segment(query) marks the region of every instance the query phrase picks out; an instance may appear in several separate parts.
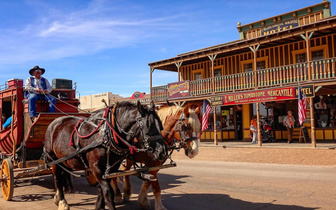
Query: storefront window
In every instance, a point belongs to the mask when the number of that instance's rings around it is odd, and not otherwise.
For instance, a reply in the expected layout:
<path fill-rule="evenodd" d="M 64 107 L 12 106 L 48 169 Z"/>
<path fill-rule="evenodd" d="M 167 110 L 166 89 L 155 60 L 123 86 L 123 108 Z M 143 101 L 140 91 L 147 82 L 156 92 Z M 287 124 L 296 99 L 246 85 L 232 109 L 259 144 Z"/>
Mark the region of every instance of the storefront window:
<path fill-rule="evenodd" d="M 264 69 L 265 69 L 266 65 L 265 66 L 265 61 L 261 61 L 257 62 L 257 70 Z"/>
<path fill-rule="evenodd" d="M 317 60 L 324 59 L 324 54 L 323 50 L 316 50 L 318 51 L 313 51 L 312 54 L 312 60 Z"/>
<path fill-rule="evenodd" d="M 253 64 L 251 63 L 247 63 L 249 64 L 244 64 L 243 69 L 244 67 L 244 72 L 254 71 L 253 70 Z"/>
<path fill-rule="evenodd" d="M 307 61 L 307 58 L 306 53 L 302 53 L 300 54 L 296 54 L 296 63 L 302 63 Z"/>
<path fill-rule="evenodd" d="M 226 107 L 222 107 L 221 114 L 221 124 L 222 130 L 236 129 L 234 127 L 234 111 L 232 106 L 224 106 Z"/>
<path fill-rule="evenodd" d="M 214 75 L 215 77 L 219 77 L 222 76 L 222 70 L 220 69 L 215 69 L 214 71 Z"/>
<path fill-rule="evenodd" d="M 194 79 L 197 80 L 201 80 L 202 78 L 202 74 L 200 73 L 195 73 L 194 75 Z"/>

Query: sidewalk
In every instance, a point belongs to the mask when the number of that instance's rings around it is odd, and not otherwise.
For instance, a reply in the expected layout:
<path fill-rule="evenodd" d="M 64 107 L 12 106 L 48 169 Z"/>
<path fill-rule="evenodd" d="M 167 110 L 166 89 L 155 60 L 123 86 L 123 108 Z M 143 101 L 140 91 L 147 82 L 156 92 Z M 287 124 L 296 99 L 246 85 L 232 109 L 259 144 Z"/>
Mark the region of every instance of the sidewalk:
<path fill-rule="evenodd" d="M 301 148 L 322 149 L 336 149 L 336 142 L 332 141 L 330 142 L 317 142 L 316 147 L 314 148 L 311 143 L 293 143 L 289 144 L 286 142 L 264 143 L 263 143 L 261 147 L 264 148 Z M 218 142 L 218 145 L 215 145 L 214 142 L 200 142 L 200 147 L 217 147 L 236 148 L 259 148 L 258 144 L 252 144 L 251 142 L 235 141 L 231 141 L 221 142 L 222 141 Z"/>

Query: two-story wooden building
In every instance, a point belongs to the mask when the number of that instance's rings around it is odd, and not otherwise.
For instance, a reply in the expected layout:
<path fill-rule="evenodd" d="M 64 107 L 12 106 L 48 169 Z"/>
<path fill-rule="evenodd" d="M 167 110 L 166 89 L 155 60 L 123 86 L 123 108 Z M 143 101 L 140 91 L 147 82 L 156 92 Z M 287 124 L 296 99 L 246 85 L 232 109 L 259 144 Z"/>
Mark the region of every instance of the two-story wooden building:
<path fill-rule="evenodd" d="M 211 101 L 213 111 L 209 118 L 209 130 L 203 133 L 201 139 L 218 141 L 237 140 L 249 141 L 249 131 L 251 116 L 257 115 L 259 124 L 266 120 L 273 126 L 273 135 L 278 141 L 287 140 L 287 131 L 282 122 L 284 116 L 290 109 L 297 121 L 298 111 L 297 88 L 299 84 L 306 95 L 308 104 L 307 117 L 304 124 L 315 147 L 316 141 L 336 139 L 336 73 L 336 16 L 331 16 L 330 2 L 325 0 L 318 4 L 244 25 L 238 24 L 239 40 L 180 54 L 175 57 L 150 63 L 150 79 L 151 97 L 157 103 L 163 103 L 168 99 L 174 102 L 185 102 L 202 104 L 204 99 Z M 154 70 L 160 70 L 177 72 L 177 82 L 152 88 L 152 74 Z M 299 139 L 300 129 L 298 123 L 294 132 L 294 138 Z"/>

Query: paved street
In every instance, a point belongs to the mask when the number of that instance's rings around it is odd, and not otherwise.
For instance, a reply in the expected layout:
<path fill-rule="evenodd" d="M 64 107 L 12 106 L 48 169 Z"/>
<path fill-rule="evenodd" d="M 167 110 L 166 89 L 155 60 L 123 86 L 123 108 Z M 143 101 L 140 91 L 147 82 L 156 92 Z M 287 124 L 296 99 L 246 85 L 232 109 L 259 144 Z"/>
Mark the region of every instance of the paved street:
<path fill-rule="evenodd" d="M 181 159 L 176 161 L 179 167 L 161 170 L 159 178 L 163 190 L 162 194 L 163 202 L 167 209 L 333 209 L 336 204 L 336 168 L 332 166 L 312 166 L 277 164 L 243 163 L 188 160 Z M 57 209 L 52 200 L 53 194 L 53 183 L 51 175 L 32 179 L 21 179 L 16 182 L 13 201 L 9 202 L 0 197 L 0 209 L 25 209 L 28 205 L 30 209 Z M 74 193 L 66 196 L 72 209 L 93 209 L 97 190 L 95 187 L 89 187 L 84 178 L 74 178 Z M 118 209 L 140 209 L 135 198 L 141 183 L 136 177 L 132 177 L 133 189 L 133 195 L 130 202 L 123 205 L 117 205 Z M 151 203 L 154 207 L 153 193 L 150 193 Z"/>

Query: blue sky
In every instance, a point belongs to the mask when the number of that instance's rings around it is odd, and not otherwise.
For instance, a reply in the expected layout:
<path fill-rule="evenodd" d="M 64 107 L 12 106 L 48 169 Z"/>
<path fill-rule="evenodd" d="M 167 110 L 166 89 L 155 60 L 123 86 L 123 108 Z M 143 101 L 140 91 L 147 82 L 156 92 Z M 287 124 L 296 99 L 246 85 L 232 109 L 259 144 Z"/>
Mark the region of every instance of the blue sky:
<path fill-rule="evenodd" d="M 50 81 L 54 78 L 70 79 L 77 83 L 77 89 L 81 96 L 104 92 L 110 92 L 127 97 L 136 91 L 149 93 L 149 68 L 148 63 L 173 57 L 178 54 L 239 39 L 236 27 L 238 22 L 245 24 L 322 2 L 322 0 L 212 0 L 205 1 L 197 0 L 154 0 L 150 1 L 144 0 L 43 0 L 0 0 L 0 84 L 4 84 L 8 79 L 15 78 L 27 79 L 29 68 L 38 65 L 46 69 L 44 76 Z M 163 85 L 168 83 L 177 81 L 177 74 L 156 70 L 153 74 L 153 86 Z M 332 11 L 336 11 L 335 6 L 332 1 Z"/>

